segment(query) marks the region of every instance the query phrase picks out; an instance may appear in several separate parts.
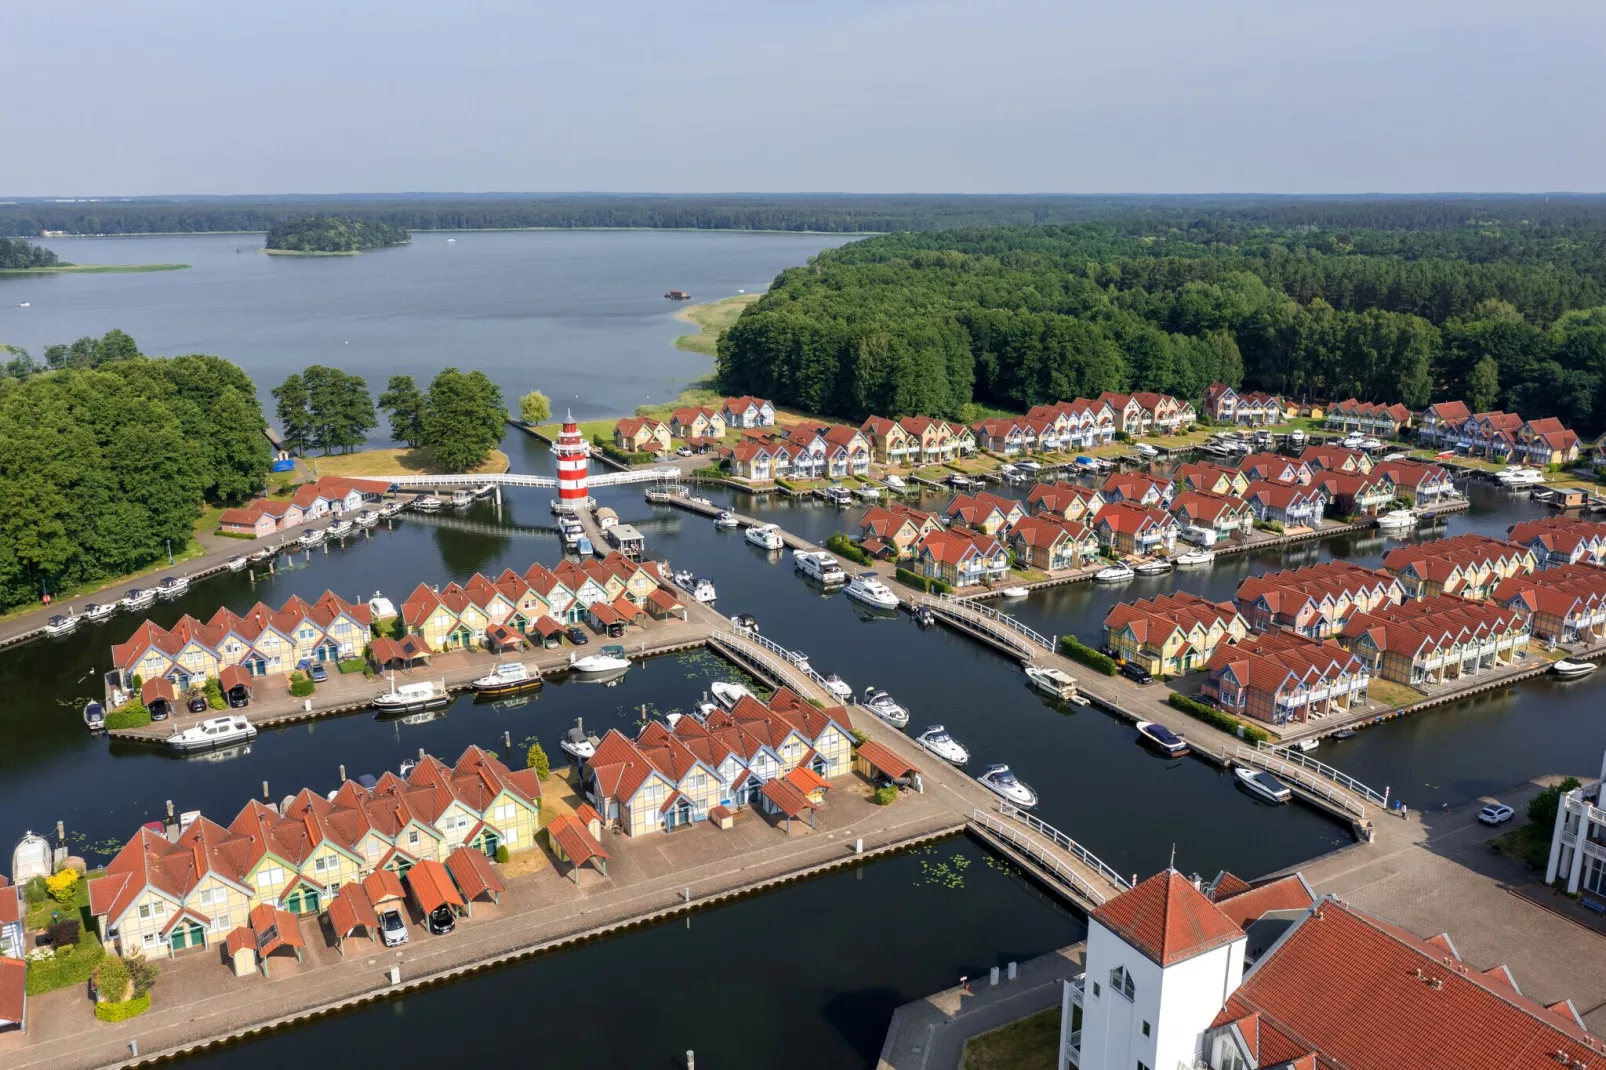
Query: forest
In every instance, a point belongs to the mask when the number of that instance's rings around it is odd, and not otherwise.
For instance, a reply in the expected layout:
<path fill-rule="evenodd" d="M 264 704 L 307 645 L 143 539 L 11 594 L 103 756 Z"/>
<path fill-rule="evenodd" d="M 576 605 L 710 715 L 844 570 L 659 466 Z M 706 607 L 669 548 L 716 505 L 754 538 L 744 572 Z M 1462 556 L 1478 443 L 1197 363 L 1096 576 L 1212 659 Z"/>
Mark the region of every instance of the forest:
<path fill-rule="evenodd" d="M 331 216 L 308 216 L 276 223 L 267 232 L 265 248 L 276 251 L 314 253 L 348 253 L 408 243 L 411 239 L 406 229 L 391 223 L 369 219 L 338 218 Z"/>
<path fill-rule="evenodd" d="M 11 239 L 0 237 L 0 270 L 20 270 L 34 268 L 63 266 L 55 252 L 20 239 Z"/>
<path fill-rule="evenodd" d="M 62 348 L 89 356 L 0 380 L 0 610 L 37 602 L 44 593 L 119 576 L 165 559 L 168 542 L 175 553 L 189 544 L 205 504 L 237 502 L 263 490 L 271 456 L 253 383 L 236 365 L 216 356 L 143 357 L 123 331 L 108 340 L 94 340 Z"/>
<path fill-rule="evenodd" d="M 984 228 L 877 236 L 818 254 L 808 265 L 784 270 L 721 340 L 717 360 L 718 385 L 727 393 L 753 393 L 810 411 L 847 417 L 922 412 L 966 419 L 988 408 L 1013 409 L 1104 390 L 1153 389 L 1197 400 L 1212 381 L 1314 399 L 1358 398 L 1417 406 L 1458 397 L 1480 410 L 1501 406 L 1534 417 L 1556 415 L 1584 434 L 1606 428 L 1606 209 L 1555 214 L 1546 221 L 1480 219 L 1415 209 L 1354 204 L 1336 218 L 1321 204 L 1305 215 L 1262 207 L 1163 221 L 1140 215 L 1063 226 Z M 1341 218 L 1375 225 L 1334 225 Z"/>

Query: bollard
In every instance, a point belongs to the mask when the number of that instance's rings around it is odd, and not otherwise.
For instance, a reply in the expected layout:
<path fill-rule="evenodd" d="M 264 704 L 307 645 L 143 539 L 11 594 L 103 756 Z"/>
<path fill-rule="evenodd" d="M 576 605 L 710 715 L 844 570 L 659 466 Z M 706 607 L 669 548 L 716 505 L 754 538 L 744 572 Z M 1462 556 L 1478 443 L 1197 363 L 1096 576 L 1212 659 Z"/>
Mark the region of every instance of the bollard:
<path fill-rule="evenodd" d="M 688 886 L 683 889 L 683 895 L 685 903 L 689 903 L 691 898 L 691 894 Z"/>
<path fill-rule="evenodd" d="M 687 1050 L 686 1054 L 687 1066 L 687 1070 L 695 1070 L 695 1056 L 693 1050 Z"/>
<path fill-rule="evenodd" d="M 392 985 L 400 984 L 400 969 L 398 965 L 393 965 L 389 968 L 388 975 L 388 983 Z"/>
<path fill-rule="evenodd" d="M 310 698 L 304 699 L 304 712 L 311 712 L 312 708 L 312 703 Z"/>
<path fill-rule="evenodd" d="M 994 966 L 990 968 L 989 983 L 990 986 L 996 986 L 999 982 L 1000 971 L 998 966 Z"/>
<path fill-rule="evenodd" d="M 270 800 L 269 786 L 268 781 L 264 780 L 262 783 L 262 792 L 264 800 Z"/>
<path fill-rule="evenodd" d="M 347 781 L 346 767 L 343 763 L 338 766 L 338 774 L 339 782 L 343 784 Z"/>
<path fill-rule="evenodd" d="M 855 854 L 862 854 L 864 850 L 864 843 L 862 837 L 856 840 L 855 849 Z"/>
<path fill-rule="evenodd" d="M 138 1042 L 137 1039 L 129 1041 L 129 1048 L 131 1056 L 137 1057 L 139 1055 Z"/>
<path fill-rule="evenodd" d="M 1012 960 L 1007 965 L 1007 979 L 1013 981 L 1017 979 L 1017 962 Z"/>

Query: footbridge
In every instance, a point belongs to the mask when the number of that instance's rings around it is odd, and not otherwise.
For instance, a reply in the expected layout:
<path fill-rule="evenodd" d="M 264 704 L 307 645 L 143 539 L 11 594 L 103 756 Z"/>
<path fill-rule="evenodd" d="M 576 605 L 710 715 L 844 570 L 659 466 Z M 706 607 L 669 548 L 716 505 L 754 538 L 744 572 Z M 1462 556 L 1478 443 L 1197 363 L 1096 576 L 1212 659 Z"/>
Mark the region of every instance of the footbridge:
<path fill-rule="evenodd" d="M 972 810 L 969 823 L 972 832 L 1018 862 L 1023 862 L 1063 891 L 1086 910 L 1091 911 L 1133 886 L 1129 881 L 1068 835 L 1008 802 L 1000 802 L 997 814 L 978 808 Z"/>
<path fill-rule="evenodd" d="M 985 604 L 946 594 L 933 595 L 916 593 L 907 596 L 912 605 L 928 607 L 937 618 L 952 627 L 999 649 L 1008 655 L 1029 663 L 1041 656 L 1054 653 L 1057 641 L 1035 631 L 1013 617 L 993 609 Z"/>
<path fill-rule="evenodd" d="M 553 489 L 558 487 L 558 477 L 509 472 L 492 474 L 422 474 L 380 475 L 366 478 L 390 482 L 394 489 L 415 489 L 449 487 L 479 486 L 544 488 Z M 587 482 L 590 487 L 612 486 L 657 481 L 673 481 L 681 477 L 678 469 L 666 467 L 587 475 Z"/>

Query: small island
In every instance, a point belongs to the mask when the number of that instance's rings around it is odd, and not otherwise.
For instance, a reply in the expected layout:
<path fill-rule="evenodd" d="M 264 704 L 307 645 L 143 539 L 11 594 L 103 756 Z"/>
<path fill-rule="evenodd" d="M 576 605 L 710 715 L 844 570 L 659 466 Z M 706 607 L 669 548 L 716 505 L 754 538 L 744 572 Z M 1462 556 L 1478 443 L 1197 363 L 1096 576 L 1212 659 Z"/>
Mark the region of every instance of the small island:
<path fill-rule="evenodd" d="M 181 264 L 78 265 L 62 261 L 54 251 L 19 238 L 15 239 L 0 237 L 0 275 L 63 273 L 104 273 L 178 270 L 189 266 Z"/>
<path fill-rule="evenodd" d="M 265 251 L 270 254 L 287 255 L 355 255 L 365 250 L 405 244 L 411 241 L 410 234 L 405 228 L 381 221 L 327 216 L 310 216 L 277 222 L 267 231 Z"/>

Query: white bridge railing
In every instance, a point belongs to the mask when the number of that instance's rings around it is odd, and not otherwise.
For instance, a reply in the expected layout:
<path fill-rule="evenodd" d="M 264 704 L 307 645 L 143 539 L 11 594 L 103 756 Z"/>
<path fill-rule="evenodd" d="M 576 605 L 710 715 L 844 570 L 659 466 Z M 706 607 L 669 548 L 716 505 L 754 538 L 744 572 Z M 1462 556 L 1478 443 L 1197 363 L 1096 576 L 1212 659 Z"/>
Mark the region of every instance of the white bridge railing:
<path fill-rule="evenodd" d="M 1333 767 L 1311 758 L 1296 749 L 1258 744 L 1263 749 L 1269 750 L 1280 758 L 1308 769 L 1339 784 L 1379 806 L 1388 808 L 1388 790 L 1380 793 L 1363 783 Z"/>
<path fill-rule="evenodd" d="M 1015 824 L 977 808 L 973 810 L 972 821 L 1024 853 L 1047 872 L 1064 883 L 1079 897 L 1095 906 L 1102 906 L 1108 898 L 1044 845 Z"/>
<path fill-rule="evenodd" d="M 795 673 L 819 686 L 828 695 L 832 694 L 824 677 L 809 665 L 798 665 L 792 652 L 761 635 L 719 631 L 712 634 L 714 639 L 739 651 L 745 647 L 756 647 L 775 656 L 780 664 L 774 664 L 759 655 L 758 660 L 767 666 L 770 672 L 779 677 L 779 682 L 806 697 L 806 689 L 800 686 L 789 674 Z"/>
<path fill-rule="evenodd" d="M 417 487 L 491 485 L 553 488 L 557 486 L 556 477 L 516 473 L 499 473 L 495 474 L 420 475 L 414 474 L 363 477 L 388 481 L 394 486 Z M 593 474 L 588 474 L 588 485 L 592 487 L 609 486 L 676 478 L 680 475 L 676 468 L 655 468 Z"/>
<path fill-rule="evenodd" d="M 1050 651 L 1055 649 L 1054 640 L 1037 632 L 1010 615 L 1002 613 L 984 604 L 944 593 L 936 596 L 935 601 L 929 596 L 923 596 L 921 600 L 943 608 L 954 608 L 962 614 L 973 614 L 985 620 L 999 624 L 1036 645 Z"/>
<path fill-rule="evenodd" d="M 1282 777 L 1306 792 L 1361 820 L 1366 817 L 1366 806 L 1353 794 L 1342 790 L 1318 773 L 1285 760 L 1276 752 L 1241 746 L 1235 748 L 1235 756 L 1241 764 L 1255 767 Z"/>
<path fill-rule="evenodd" d="M 1070 853 L 1100 874 L 1121 892 L 1131 888 L 1131 882 L 1124 878 L 1091 852 L 1069 836 L 1024 810 L 1005 801 L 999 804 L 1000 813 L 1007 817 L 1014 817 L 1052 840 L 1056 845 Z"/>

